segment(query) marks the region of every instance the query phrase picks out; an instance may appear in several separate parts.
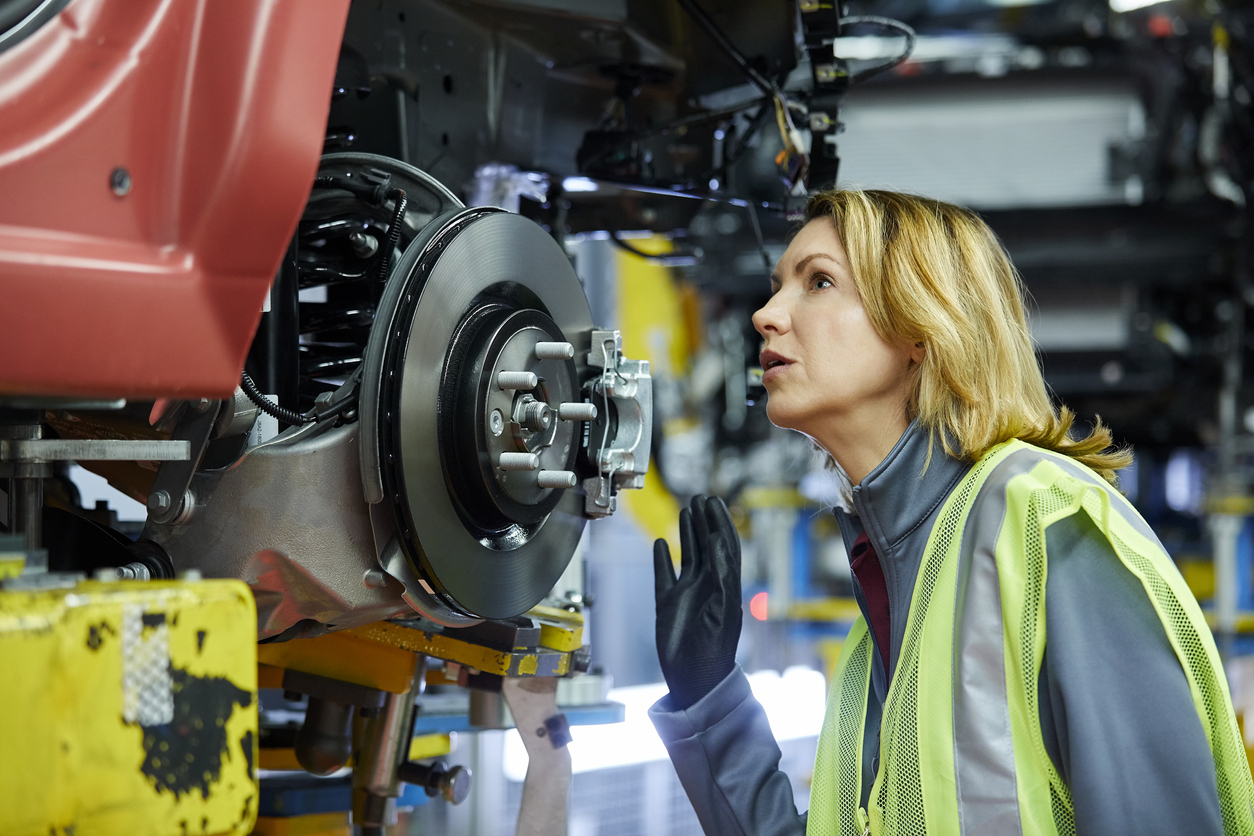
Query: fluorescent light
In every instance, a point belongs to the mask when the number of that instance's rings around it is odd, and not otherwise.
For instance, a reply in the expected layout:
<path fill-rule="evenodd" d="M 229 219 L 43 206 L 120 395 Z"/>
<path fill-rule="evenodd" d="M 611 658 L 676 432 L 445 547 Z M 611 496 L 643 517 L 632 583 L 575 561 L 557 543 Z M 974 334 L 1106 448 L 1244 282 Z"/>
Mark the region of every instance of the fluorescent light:
<path fill-rule="evenodd" d="M 1111 10 L 1117 13 L 1123 13 L 1165 2 L 1165 0 L 1109 0 L 1109 5 Z"/>
<path fill-rule="evenodd" d="M 579 773 L 639 764 L 666 759 L 668 754 L 647 714 L 649 708 L 668 692 L 665 683 L 617 688 L 609 692 L 608 699 L 625 705 L 625 720 L 620 724 L 572 727 L 570 747 L 574 772 Z M 810 668 L 799 666 L 786 669 L 782 676 L 776 671 L 761 671 L 748 676 L 753 694 L 765 711 L 776 740 L 783 741 L 817 736 L 823 723 L 827 690 L 824 674 Z M 525 778 L 528 757 L 516 729 L 506 735 L 503 758 L 503 771 L 508 780 L 519 782 Z"/>
<path fill-rule="evenodd" d="M 1179 512 L 1196 514 L 1200 508 L 1203 491 L 1203 481 L 1202 468 L 1194 451 L 1185 448 L 1173 451 L 1168 460 L 1164 475 L 1166 502 L 1171 509 Z"/>
<path fill-rule="evenodd" d="M 597 183 L 590 178 L 577 176 L 563 178 L 562 187 L 565 192 L 596 192 L 599 188 Z"/>

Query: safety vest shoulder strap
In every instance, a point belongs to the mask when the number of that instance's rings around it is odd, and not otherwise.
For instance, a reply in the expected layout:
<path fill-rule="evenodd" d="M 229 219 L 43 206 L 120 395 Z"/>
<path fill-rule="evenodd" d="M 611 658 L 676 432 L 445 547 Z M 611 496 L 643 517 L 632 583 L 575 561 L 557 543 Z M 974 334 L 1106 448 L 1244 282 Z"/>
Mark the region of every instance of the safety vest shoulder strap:
<path fill-rule="evenodd" d="M 1003 609 L 1010 620 L 1008 635 L 1019 634 L 1024 639 L 1006 655 L 1011 674 L 1023 683 L 1019 698 L 1010 703 L 1022 715 L 1015 718 L 1016 734 L 1033 745 L 1016 748 L 1016 766 L 1034 775 L 1038 810 L 1049 799 L 1057 823 L 1070 829 L 1070 799 L 1041 742 L 1036 686 L 1045 645 L 1044 582 L 1048 557 L 1045 550 L 1046 530 L 1055 522 L 1074 514 L 1085 513 L 1109 543 L 1121 562 L 1140 582 L 1157 613 L 1189 683 L 1195 707 L 1211 747 L 1226 834 L 1254 834 L 1254 786 L 1217 648 L 1199 606 L 1160 542 L 1128 501 L 1090 470 L 1061 455 L 1028 447 L 1033 466 L 1006 482 L 1006 517 L 996 544 Z"/>

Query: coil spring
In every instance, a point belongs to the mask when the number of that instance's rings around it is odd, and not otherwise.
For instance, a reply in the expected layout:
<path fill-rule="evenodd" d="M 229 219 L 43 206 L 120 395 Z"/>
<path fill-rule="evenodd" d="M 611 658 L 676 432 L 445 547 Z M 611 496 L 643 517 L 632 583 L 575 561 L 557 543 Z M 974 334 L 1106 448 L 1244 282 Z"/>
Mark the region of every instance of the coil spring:
<path fill-rule="evenodd" d="M 300 290 L 299 321 L 300 410 L 310 410 L 317 395 L 337 389 L 362 361 L 376 309 L 398 247 L 406 243 L 404 218 L 407 201 L 404 192 L 395 188 L 386 194 L 393 207 L 344 192 L 312 200 L 298 227 L 297 262 L 298 286 Z M 316 187 L 328 185 L 320 177 Z"/>

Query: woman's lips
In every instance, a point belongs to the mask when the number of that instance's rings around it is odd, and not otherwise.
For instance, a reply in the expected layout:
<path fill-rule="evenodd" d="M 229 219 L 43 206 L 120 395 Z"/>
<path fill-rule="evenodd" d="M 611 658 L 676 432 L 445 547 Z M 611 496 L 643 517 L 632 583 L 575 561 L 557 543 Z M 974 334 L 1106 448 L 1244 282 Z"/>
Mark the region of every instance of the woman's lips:
<path fill-rule="evenodd" d="M 791 365 L 790 362 L 784 361 L 776 364 L 764 370 L 762 380 L 764 384 L 768 381 L 773 379 L 784 373 Z"/>

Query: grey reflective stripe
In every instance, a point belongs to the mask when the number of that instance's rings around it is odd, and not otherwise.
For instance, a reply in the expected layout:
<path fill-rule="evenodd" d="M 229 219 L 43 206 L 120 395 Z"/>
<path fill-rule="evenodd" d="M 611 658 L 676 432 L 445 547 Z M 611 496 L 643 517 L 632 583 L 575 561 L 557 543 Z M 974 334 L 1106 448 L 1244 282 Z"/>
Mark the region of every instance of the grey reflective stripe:
<path fill-rule="evenodd" d="M 955 772 L 960 832 L 965 836 L 998 836 L 1022 833 L 1005 670 L 1003 617 L 995 551 L 1006 512 L 1006 486 L 1010 480 L 1031 470 L 1042 458 L 1036 449 L 1012 452 L 987 476 L 964 523 L 956 585 L 953 692 Z"/>
<path fill-rule="evenodd" d="M 1123 496 L 1108 482 L 1093 472 L 1079 465 L 1071 459 L 1059 454 L 1051 454 L 1047 453 L 1045 457 L 1073 477 L 1090 483 L 1106 491 L 1110 496 L 1110 505 L 1118 514 L 1140 534 L 1156 545 L 1166 554 L 1166 549 L 1148 524 Z"/>

